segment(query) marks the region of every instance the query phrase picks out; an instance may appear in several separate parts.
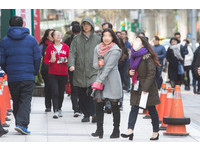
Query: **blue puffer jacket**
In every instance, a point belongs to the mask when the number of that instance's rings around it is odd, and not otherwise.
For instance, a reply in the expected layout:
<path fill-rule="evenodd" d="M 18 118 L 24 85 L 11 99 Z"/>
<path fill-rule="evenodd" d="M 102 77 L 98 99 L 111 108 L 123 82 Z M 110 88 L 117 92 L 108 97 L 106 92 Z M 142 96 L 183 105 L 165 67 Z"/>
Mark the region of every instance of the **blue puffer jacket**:
<path fill-rule="evenodd" d="M 39 72 L 41 58 L 41 54 L 38 43 L 37 42 L 35 38 L 28 33 L 30 33 L 28 28 L 22 27 L 11 27 L 8 29 L 7 36 L 1 41 L 0 45 L 0 49 L 1 61 L 0 59 L 2 69 L 7 73 L 8 78 L 8 82 L 15 82 L 20 81 L 31 80 L 35 81 L 35 77 Z"/>

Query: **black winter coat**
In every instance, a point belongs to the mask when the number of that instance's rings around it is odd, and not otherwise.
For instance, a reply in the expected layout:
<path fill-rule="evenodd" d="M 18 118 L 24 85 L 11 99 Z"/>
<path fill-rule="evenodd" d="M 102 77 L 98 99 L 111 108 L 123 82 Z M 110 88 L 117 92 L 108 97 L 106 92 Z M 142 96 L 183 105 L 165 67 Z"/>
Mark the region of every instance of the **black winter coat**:
<path fill-rule="evenodd" d="M 192 64 L 192 71 L 193 75 L 196 79 L 200 79 L 200 75 L 199 77 L 197 70 L 198 70 L 198 67 L 200 67 L 200 45 L 195 52 L 194 54 L 194 58 Z"/>
<path fill-rule="evenodd" d="M 168 74 L 170 81 L 177 81 L 178 79 L 178 61 L 181 61 L 179 60 L 175 57 L 172 49 L 168 48 L 166 56 L 166 58 L 169 63 L 168 70 Z"/>

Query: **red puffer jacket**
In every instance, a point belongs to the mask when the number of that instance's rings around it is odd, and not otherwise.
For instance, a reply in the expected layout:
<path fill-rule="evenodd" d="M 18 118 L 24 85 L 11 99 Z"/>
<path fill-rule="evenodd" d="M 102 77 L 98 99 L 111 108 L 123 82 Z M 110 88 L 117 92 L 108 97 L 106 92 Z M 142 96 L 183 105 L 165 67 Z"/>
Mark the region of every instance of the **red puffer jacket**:
<path fill-rule="evenodd" d="M 48 65 L 49 65 L 49 69 L 48 74 L 63 75 L 68 75 L 68 61 L 69 53 L 69 49 L 68 45 L 67 45 L 63 43 L 60 43 L 63 45 L 59 54 L 54 46 L 54 44 L 51 44 L 47 47 L 44 58 L 44 63 Z M 58 63 L 59 57 L 67 57 L 67 63 Z M 56 61 L 53 63 L 50 62 L 51 57 L 51 53 L 54 53 L 52 52 L 56 53 Z"/>

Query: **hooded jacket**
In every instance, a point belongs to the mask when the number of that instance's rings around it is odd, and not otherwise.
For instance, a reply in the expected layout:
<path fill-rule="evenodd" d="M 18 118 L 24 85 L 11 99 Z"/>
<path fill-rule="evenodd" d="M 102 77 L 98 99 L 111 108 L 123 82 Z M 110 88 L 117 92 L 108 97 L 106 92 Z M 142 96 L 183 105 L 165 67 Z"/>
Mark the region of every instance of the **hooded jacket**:
<path fill-rule="evenodd" d="M 7 73 L 8 78 L 8 82 L 13 82 L 29 80 L 35 80 L 34 76 L 38 74 L 39 72 L 41 58 L 41 54 L 38 43 L 34 37 L 30 35 L 29 29 L 24 27 L 19 27 L 16 26 L 8 28 L 7 36 L 2 40 L 0 44 L 1 64 L 2 69 Z"/>
<path fill-rule="evenodd" d="M 75 36 L 72 42 L 70 47 L 69 60 L 69 67 L 74 66 L 75 68 L 75 70 L 73 74 L 73 85 L 76 86 L 86 88 L 86 87 L 90 87 L 93 82 L 95 82 L 97 74 L 97 70 L 93 67 L 93 60 L 94 50 L 97 45 L 101 42 L 101 37 L 94 33 L 94 24 L 90 18 L 83 18 L 82 22 L 81 23 L 81 32 L 79 35 Z M 92 29 L 91 33 L 89 37 L 87 37 L 84 35 L 83 26 L 83 22 L 87 21 L 92 27 Z"/>
<path fill-rule="evenodd" d="M 59 56 L 60 57 L 67 57 L 68 60 L 69 53 L 69 49 L 68 45 L 67 45 L 63 43 L 60 43 L 63 45 L 59 54 L 54 46 L 54 44 L 51 44 L 47 47 L 46 52 L 44 58 L 44 63 L 48 65 L 49 65 L 49 67 L 48 74 L 63 75 L 68 75 L 68 68 L 67 63 L 58 63 Z M 51 57 L 51 53 L 54 52 L 56 53 L 56 61 L 53 63 L 50 62 Z"/>

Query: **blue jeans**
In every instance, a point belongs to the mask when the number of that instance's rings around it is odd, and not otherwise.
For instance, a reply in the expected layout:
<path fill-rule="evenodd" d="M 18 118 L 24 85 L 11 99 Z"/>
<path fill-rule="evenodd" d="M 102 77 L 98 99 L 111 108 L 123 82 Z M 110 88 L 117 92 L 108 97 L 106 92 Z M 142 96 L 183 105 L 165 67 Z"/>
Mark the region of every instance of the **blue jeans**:
<path fill-rule="evenodd" d="M 152 121 L 153 131 L 154 132 L 158 132 L 159 130 L 159 120 L 157 111 L 155 107 L 156 106 L 151 106 L 147 107 L 148 110 Z M 128 129 L 130 129 L 134 130 L 135 124 L 137 119 L 139 108 L 138 106 L 132 106 L 131 109 L 129 116 Z"/>

